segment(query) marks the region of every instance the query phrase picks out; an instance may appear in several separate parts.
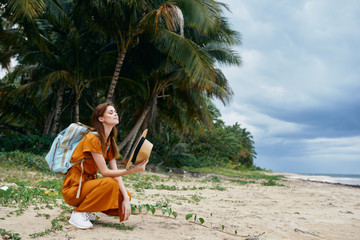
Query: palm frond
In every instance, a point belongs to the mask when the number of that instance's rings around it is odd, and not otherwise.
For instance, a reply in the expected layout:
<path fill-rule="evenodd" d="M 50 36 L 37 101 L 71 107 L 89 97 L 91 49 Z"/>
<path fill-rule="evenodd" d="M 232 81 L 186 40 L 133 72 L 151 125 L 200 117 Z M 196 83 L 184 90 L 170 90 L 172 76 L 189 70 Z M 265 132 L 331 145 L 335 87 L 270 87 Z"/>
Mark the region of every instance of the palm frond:
<path fill-rule="evenodd" d="M 230 48 L 228 48 L 219 44 L 210 44 L 202 48 L 211 56 L 212 56 L 214 60 L 218 63 L 224 65 L 234 65 L 238 66 L 241 65 L 241 59 L 237 52 L 234 50 Z"/>
<path fill-rule="evenodd" d="M 210 56 L 197 45 L 189 39 L 183 38 L 179 35 L 167 30 L 157 31 L 156 38 L 156 44 L 157 49 L 173 59 L 172 60 L 182 66 L 190 79 L 198 86 L 205 89 L 209 87 L 208 82 L 214 79 L 215 71 L 213 67 L 213 61 Z"/>
<path fill-rule="evenodd" d="M 40 15 L 45 10 L 46 6 L 45 1 L 43 0 L 29 0 L 25 1 L 21 0 L 10 0 L 12 1 L 8 1 L 8 8 L 7 10 L 12 13 L 13 13 L 13 20 L 28 21 L 32 21 Z"/>
<path fill-rule="evenodd" d="M 221 6 L 218 2 L 210 0 L 195 0 L 191 1 L 185 0 L 173 0 L 179 6 L 183 13 L 185 21 L 185 25 L 193 27 L 197 29 L 197 30 L 206 34 L 212 29 L 218 25 L 219 21 L 218 21 L 221 15 L 221 10 L 220 6 Z"/>

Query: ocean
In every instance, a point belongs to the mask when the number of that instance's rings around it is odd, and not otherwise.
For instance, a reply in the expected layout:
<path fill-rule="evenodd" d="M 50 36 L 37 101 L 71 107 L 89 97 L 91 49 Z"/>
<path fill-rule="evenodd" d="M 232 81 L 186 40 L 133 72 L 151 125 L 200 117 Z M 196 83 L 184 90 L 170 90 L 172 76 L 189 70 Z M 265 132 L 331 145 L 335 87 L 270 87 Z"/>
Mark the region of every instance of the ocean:
<path fill-rule="evenodd" d="M 307 180 L 320 182 L 335 183 L 346 185 L 356 186 L 360 187 L 360 174 L 310 174 L 296 173 L 300 176 L 296 178 Z"/>

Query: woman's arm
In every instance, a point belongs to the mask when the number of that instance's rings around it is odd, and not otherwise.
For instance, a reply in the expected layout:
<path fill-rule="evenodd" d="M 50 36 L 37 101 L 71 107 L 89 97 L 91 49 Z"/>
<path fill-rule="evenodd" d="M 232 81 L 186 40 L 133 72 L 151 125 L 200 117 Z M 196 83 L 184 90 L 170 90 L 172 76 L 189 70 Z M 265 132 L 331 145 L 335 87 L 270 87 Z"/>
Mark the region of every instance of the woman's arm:
<path fill-rule="evenodd" d="M 118 181 L 119 185 L 120 192 L 121 192 L 124 198 L 125 199 L 129 199 L 129 196 L 128 195 L 125 187 L 121 176 L 117 177 L 114 177 L 114 179 L 116 179 Z M 109 161 L 109 166 L 111 170 L 118 170 L 117 166 L 116 161 L 115 159 L 111 159 L 113 160 Z"/>
<path fill-rule="evenodd" d="M 117 177 L 113 177 L 118 181 L 119 187 L 119 189 L 123 197 L 122 205 L 121 207 L 124 214 L 124 219 L 127 220 L 131 214 L 131 209 L 130 200 L 129 196 L 127 192 L 121 176 Z M 111 170 L 118 170 L 117 166 L 116 161 L 115 159 L 111 159 L 113 160 L 109 161 L 109 166 Z"/>
<path fill-rule="evenodd" d="M 133 173 L 145 171 L 146 165 L 148 161 L 148 160 L 145 161 L 140 164 L 139 164 L 132 168 L 128 169 L 124 169 L 118 170 L 116 166 L 116 168 L 117 169 L 109 169 L 106 164 L 105 160 L 102 154 L 93 152 L 91 152 L 92 155 L 96 164 L 98 167 L 101 174 L 105 177 L 113 177 L 113 178 L 122 176 Z M 116 165 L 116 161 L 115 164 Z"/>

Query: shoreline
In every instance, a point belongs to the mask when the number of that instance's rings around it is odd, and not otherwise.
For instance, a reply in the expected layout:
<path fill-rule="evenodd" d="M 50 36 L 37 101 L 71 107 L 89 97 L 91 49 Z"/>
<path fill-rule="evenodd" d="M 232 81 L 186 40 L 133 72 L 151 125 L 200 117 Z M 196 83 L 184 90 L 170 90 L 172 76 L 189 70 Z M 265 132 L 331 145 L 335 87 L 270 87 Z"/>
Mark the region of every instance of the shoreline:
<path fill-rule="evenodd" d="M 359 176 L 357 177 L 346 177 L 347 174 L 342 174 L 338 174 L 340 176 L 332 176 L 337 174 L 306 174 L 298 173 L 280 172 L 276 172 L 264 170 L 258 171 L 268 175 L 277 175 L 282 176 L 288 178 L 321 183 L 333 184 L 337 185 L 354 187 L 355 188 L 360 188 L 360 174 L 349 174 L 347 175 L 354 176 Z M 167 168 L 166 171 L 167 173 L 176 175 L 184 177 L 192 177 L 199 178 L 204 177 L 215 176 L 231 179 L 242 178 L 240 177 L 232 177 L 223 175 L 216 173 L 203 173 L 195 171 L 189 171 L 181 169 L 173 168 Z M 155 168 L 150 168 L 148 172 L 158 173 Z"/>
<path fill-rule="evenodd" d="M 296 173 L 291 173 L 273 172 L 277 175 L 281 175 L 287 178 L 292 179 L 296 179 L 304 181 L 314 182 L 321 183 L 337 185 L 343 186 L 347 186 L 355 188 L 360 188 L 360 178 L 353 178 L 339 177 L 335 177 L 323 175 L 300 174 Z M 352 182 L 356 182 L 356 184 L 350 183 Z"/>

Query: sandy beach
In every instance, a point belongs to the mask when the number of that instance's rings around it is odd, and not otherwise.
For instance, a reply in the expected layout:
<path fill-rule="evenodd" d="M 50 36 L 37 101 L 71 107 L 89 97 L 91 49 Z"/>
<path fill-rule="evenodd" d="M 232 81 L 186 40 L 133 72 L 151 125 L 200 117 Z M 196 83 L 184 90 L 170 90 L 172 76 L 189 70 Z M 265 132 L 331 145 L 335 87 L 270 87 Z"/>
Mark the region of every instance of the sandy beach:
<path fill-rule="evenodd" d="M 302 180 L 287 175 L 286 180 L 276 182 L 284 186 L 265 186 L 258 183 L 244 184 L 233 179 L 219 176 L 215 177 L 210 175 L 198 177 L 149 173 L 142 173 L 149 181 L 156 179 L 152 186 L 158 186 L 140 191 L 136 187 L 136 180 L 127 180 L 128 189 L 133 193 L 132 203 L 137 205 L 146 204 L 154 205 L 158 202 L 167 203 L 169 208 L 178 214 L 176 218 L 168 213 L 163 214 L 159 209 L 153 214 L 143 208 L 139 214 L 137 209 L 129 220 L 125 222 L 125 226 L 133 228 L 132 230 L 120 230 L 106 225 L 118 223 L 118 219 L 100 213 L 96 213 L 97 218 L 92 229 L 84 230 L 77 229 L 64 221 L 63 230 L 52 232 L 36 238 L 37 239 L 154 239 L 158 240 L 163 239 L 179 240 L 188 239 L 255 239 L 278 240 L 282 239 L 311 240 L 325 239 L 330 240 L 360 240 L 360 188 Z M 15 209 L 7 207 L 0 207 L 0 228 L 19 233 L 22 239 L 30 239 L 29 234 L 43 231 L 47 228 L 51 228 L 51 220 L 62 210 L 58 208 L 49 209 L 47 208 L 35 210 L 31 205 L 23 214 L 7 216 L 8 212 Z M 49 218 L 35 216 L 41 214 L 50 214 Z M 187 214 L 194 214 L 189 220 L 184 219 Z M 198 219 L 204 219 L 203 225 Z M 66 218 L 71 215 L 67 213 Z"/>

